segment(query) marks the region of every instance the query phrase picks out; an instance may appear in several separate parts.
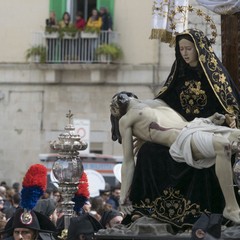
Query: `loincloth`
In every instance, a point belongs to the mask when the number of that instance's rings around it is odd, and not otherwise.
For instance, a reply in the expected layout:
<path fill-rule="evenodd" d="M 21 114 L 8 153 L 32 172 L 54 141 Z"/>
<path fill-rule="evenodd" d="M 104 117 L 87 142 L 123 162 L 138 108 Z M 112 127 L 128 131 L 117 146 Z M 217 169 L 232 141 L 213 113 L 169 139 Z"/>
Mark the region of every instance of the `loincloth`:
<path fill-rule="evenodd" d="M 193 167 L 200 169 L 204 168 L 208 168 L 215 164 L 215 158 L 216 156 L 213 145 L 213 135 L 219 135 L 227 138 L 230 134 L 230 132 L 235 130 L 230 128 L 222 126 L 218 126 L 214 124 L 209 120 L 204 118 L 196 118 L 191 122 L 185 127 L 184 127 L 175 141 L 171 146 L 169 151 L 173 159 L 178 162 L 184 162 Z M 204 159 L 198 159 L 197 161 L 193 159 L 192 149 L 191 146 L 191 141 L 195 141 L 194 142 L 198 150 L 204 157 Z"/>

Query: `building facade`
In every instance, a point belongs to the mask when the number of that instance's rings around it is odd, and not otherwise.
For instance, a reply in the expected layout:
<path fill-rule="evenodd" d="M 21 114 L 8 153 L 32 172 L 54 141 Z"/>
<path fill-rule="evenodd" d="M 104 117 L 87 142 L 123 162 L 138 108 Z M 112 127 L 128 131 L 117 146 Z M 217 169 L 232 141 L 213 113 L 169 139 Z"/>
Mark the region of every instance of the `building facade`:
<path fill-rule="evenodd" d="M 112 155 L 122 155 L 121 145 L 111 141 L 111 130 L 109 106 L 111 98 L 115 93 L 124 90 L 133 92 L 141 98 L 153 98 L 167 77 L 174 58 L 174 48 L 170 48 L 168 44 L 149 39 L 151 28 L 152 1 L 148 0 L 48 0 L 37 1 L 27 0 L 22 1 L 16 0 L 0 1 L 0 21 L 2 25 L 0 51 L 0 121 L 1 125 L 0 152 L 1 167 L 0 172 L 0 180 L 6 180 L 9 184 L 21 180 L 30 164 L 39 162 L 39 154 L 50 152 L 49 141 L 55 140 L 64 129 L 67 120 L 65 116 L 70 109 L 74 114 L 74 118 L 90 120 L 90 152 L 95 152 Z M 54 10 L 59 21 L 64 11 L 70 12 L 74 18 L 76 11 L 82 11 L 86 20 L 92 8 L 97 8 L 101 6 L 107 6 L 113 18 L 113 31 L 118 33 L 118 44 L 123 48 L 124 58 L 118 63 L 111 64 L 93 63 L 57 63 L 45 64 L 29 62 L 25 60 L 26 51 L 33 43 L 33 37 L 35 32 L 43 32 L 45 27 L 45 20 L 48 16 L 50 11 Z M 199 27 L 208 34 L 208 27 L 203 24 L 202 19 L 190 18 L 189 27 Z M 220 16 L 212 15 L 220 33 Z M 215 47 L 219 56 L 221 55 L 219 37 L 218 43 Z M 189 1 L 195 6 L 195 1 Z"/>

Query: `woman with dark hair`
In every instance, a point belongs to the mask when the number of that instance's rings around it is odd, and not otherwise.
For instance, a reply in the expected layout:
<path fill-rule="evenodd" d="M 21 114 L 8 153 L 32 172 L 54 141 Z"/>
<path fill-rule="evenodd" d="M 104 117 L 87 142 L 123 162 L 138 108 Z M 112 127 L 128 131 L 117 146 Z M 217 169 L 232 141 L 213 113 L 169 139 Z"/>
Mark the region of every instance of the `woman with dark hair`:
<path fill-rule="evenodd" d="M 95 9 L 92 10 L 92 14 L 89 18 L 87 22 L 87 23 L 86 27 L 96 29 L 94 30 L 98 30 L 100 31 L 102 24 L 102 19 L 99 14 L 97 10 Z"/>
<path fill-rule="evenodd" d="M 92 32 L 100 32 L 102 25 L 102 19 L 99 14 L 99 12 L 95 9 L 92 10 L 92 14 L 89 18 L 86 25 L 86 29 L 85 30 Z M 98 38 L 89 38 L 91 39 L 86 39 L 88 47 L 88 51 L 90 51 L 86 54 L 89 56 L 89 60 L 92 61 L 96 60 L 95 59 L 95 50 L 97 47 L 98 42 Z"/>
<path fill-rule="evenodd" d="M 176 110 L 189 121 L 197 117 L 207 117 L 216 111 L 224 114 L 228 114 L 228 118 L 233 115 L 239 123 L 239 109 L 240 97 L 235 85 L 228 72 L 214 53 L 209 41 L 203 34 L 201 31 L 191 29 L 179 34 L 176 38 L 176 59 L 172 67 L 169 77 L 161 90 L 157 96 L 157 98 L 163 99 L 169 105 Z M 194 56 L 192 62 L 189 56 L 189 51 L 192 51 Z M 231 119 L 228 120 L 232 122 Z M 230 126 L 234 127 L 235 125 Z"/>
<path fill-rule="evenodd" d="M 64 36 L 61 40 L 60 38 L 60 60 L 64 62 L 64 61 L 68 61 L 71 60 L 73 52 L 73 40 L 65 37 Z M 71 22 L 71 17 L 69 13 L 68 12 L 64 12 L 62 19 L 59 23 L 60 30 L 61 29 L 63 29 L 63 31 L 67 30 L 69 28 L 73 27 L 73 25 Z"/>
<path fill-rule="evenodd" d="M 69 13 L 68 12 L 64 12 L 63 17 L 62 15 L 62 19 L 59 23 L 60 28 L 69 27 L 71 22 L 71 17 Z"/>
<path fill-rule="evenodd" d="M 169 223 L 178 230 L 191 226 L 199 217 L 203 211 L 215 213 L 222 213 L 225 204 L 222 192 L 217 179 L 214 166 L 204 169 L 198 169 L 191 167 L 184 163 L 178 163 L 173 160 L 169 153 L 169 148 L 158 144 L 146 142 L 142 146 L 138 152 L 136 165 L 129 197 L 134 209 L 132 220 L 139 216 L 144 215 L 156 218 L 162 222 Z M 181 114 L 186 120 L 190 121 L 197 117 L 208 117 L 217 112 L 226 115 L 226 120 L 225 125 L 232 127 L 237 126 L 239 121 L 239 107 L 240 99 L 239 94 L 229 74 L 213 51 L 210 43 L 201 30 L 190 29 L 176 36 L 176 58 L 166 82 L 156 98 L 163 99 L 172 108 Z"/>

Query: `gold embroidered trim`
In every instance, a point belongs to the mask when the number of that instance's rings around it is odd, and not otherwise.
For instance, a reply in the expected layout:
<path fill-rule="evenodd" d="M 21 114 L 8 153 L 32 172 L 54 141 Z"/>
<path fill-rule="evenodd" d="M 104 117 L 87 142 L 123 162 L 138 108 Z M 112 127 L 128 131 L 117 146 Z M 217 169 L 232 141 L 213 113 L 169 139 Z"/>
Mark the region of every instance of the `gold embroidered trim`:
<path fill-rule="evenodd" d="M 175 43 L 175 38 L 172 34 L 172 33 L 164 29 L 152 29 L 151 32 L 151 34 L 149 38 L 152 39 L 158 39 L 162 41 L 160 42 L 170 43 L 170 46 L 173 46 Z"/>
<path fill-rule="evenodd" d="M 172 188 L 167 188 L 169 189 L 164 190 L 163 195 L 151 202 L 148 198 L 143 201 L 138 205 L 137 204 L 133 205 L 133 207 L 141 209 L 142 208 L 151 210 L 150 217 L 152 217 L 166 223 L 169 223 L 177 227 L 190 226 L 193 224 L 185 222 L 185 218 L 191 215 L 194 217 L 198 218 L 201 214 L 200 206 L 199 205 L 195 203 L 191 203 L 191 201 L 186 199 L 181 195 L 179 190 L 176 190 Z"/>

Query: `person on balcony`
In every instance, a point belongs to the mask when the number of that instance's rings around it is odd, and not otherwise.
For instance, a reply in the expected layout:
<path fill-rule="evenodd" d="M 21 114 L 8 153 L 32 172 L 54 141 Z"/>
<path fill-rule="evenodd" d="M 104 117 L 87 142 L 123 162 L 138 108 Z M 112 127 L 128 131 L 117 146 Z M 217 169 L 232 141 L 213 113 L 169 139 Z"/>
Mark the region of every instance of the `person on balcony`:
<path fill-rule="evenodd" d="M 50 18 L 46 19 L 46 27 L 52 27 L 57 28 L 58 26 L 56 18 L 56 15 L 54 11 L 51 11 L 49 15 L 49 17 Z"/>
<path fill-rule="evenodd" d="M 61 28 L 70 27 L 71 25 L 71 17 L 69 13 L 68 12 L 64 12 L 62 19 L 59 23 L 59 27 Z"/>
<path fill-rule="evenodd" d="M 73 53 L 72 49 L 74 44 L 73 39 L 70 38 L 64 34 L 63 38 L 60 41 L 60 61 L 62 62 L 71 61 Z M 69 13 L 68 12 L 64 12 L 62 19 L 59 23 L 59 26 L 63 31 L 64 32 L 66 28 L 66 33 L 68 29 L 74 27 L 74 26 L 71 22 L 71 17 Z"/>
<path fill-rule="evenodd" d="M 92 10 L 92 14 L 89 18 L 87 22 L 87 23 L 86 27 L 90 29 L 92 29 L 92 30 L 97 32 L 101 30 L 102 24 L 102 19 L 97 10 L 95 9 Z"/>
<path fill-rule="evenodd" d="M 92 14 L 89 18 L 87 22 L 87 24 L 85 30 L 86 31 L 93 33 L 99 33 L 101 29 L 102 25 L 102 19 L 99 14 L 97 10 L 95 9 L 92 10 Z M 88 54 L 87 54 L 89 57 L 88 61 L 93 62 L 95 58 L 95 50 L 97 47 L 98 42 L 98 38 L 90 38 L 92 39 L 87 39 L 88 50 Z"/>
<path fill-rule="evenodd" d="M 102 19 L 102 25 L 101 30 L 104 31 L 112 31 L 112 18 L 106 7 L 101 7 L 100 10 L 100 15 Z"/>
<path fill-rule="evenodd" d="M 80 30 L 84 30 L 86 23 L 83 17 L 83 16 L 82 12 L 78 12 L 76 15 L 76 18 L 75 27 Z"/>
<path fill-rule="evenodd" d="M 100 15 L 102 19 L 102 22 L 101 31 L 103 31 L 101 35 L 101 43 L 109 43 L 110 40 L 109 39 L 113 27 L 112 26 L 112 18 L 106 7 L 101 7 L 100 10 Z"/>

